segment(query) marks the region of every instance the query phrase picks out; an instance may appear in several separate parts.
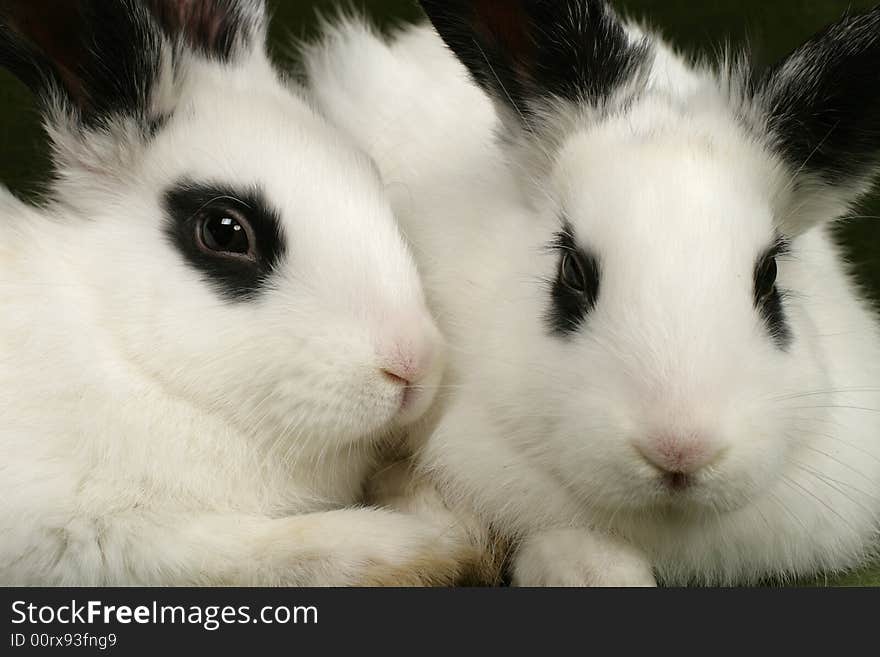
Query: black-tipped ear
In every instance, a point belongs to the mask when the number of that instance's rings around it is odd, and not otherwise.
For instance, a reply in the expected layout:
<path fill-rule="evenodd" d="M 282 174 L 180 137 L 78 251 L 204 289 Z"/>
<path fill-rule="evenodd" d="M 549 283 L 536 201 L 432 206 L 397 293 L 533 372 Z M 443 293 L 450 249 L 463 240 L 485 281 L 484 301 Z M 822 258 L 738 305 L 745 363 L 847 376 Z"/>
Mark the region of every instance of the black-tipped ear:
<path fill-rule="evenodd" d="M 167 33 L 173 39 L 182 38 L 186 44 L 204 55 L 224 62 L 233 59 L 238 53 L 248 51 L 265 39 L 266 11 L 264 0 L 146 0 L 148 5 Z"/>
<path fill-rule="evenodd" d="M 848 16 L 811 39 L 773 69 L 758 82 L 758 93 L 763 109 L 769 116 L 769 125 L 778 149 L 800 179 L 801 186 L 806 188 L 824 186 L 826 194 L 837 194 L 839 206 L 851 204 L 867 190 L 880 165 L 880 7 L 864 14 Z"/>
<path fill-rule="evenodd" d="M 542 101 L 558 98 L 595 105 L 600 103 L 638 75 L 647 59 L 648 47 L 631 39 L 620 21 L 604 1 L 596 0 L 421 0 L 421 4 L 443 39 L 470 71 L 477 82 L 503 104 L 509 105 L 521 120 L 529 122 L 540 109 Z"/>
<path fill-rule="evenodd" d="M 78 61 L 82 47 L 75 32 L 68 27 L 79 22 L 78 3 L 74 0 L 60 0 L 54 3 L 34 2 L 27 0 L 1 0 L 0 5 L 0 65 L 11 72 L 36 93 L 40 93 L 48 82 L 63 83 L 75 97 L 82 94 L 74 74 L 64 64 Z"/>
<path fill-rule="evenodd" d="M 159 71 L 161 54 L 161 35 L 148 13 L 136 0 L 0 0 L 0 63 L 47 101 L 66 100 L 67 107 L 75 112 L 79 121 L 86 125 L 94 124 L 113 114 L 145 115 L 149 105 L 149 95 Z"/>

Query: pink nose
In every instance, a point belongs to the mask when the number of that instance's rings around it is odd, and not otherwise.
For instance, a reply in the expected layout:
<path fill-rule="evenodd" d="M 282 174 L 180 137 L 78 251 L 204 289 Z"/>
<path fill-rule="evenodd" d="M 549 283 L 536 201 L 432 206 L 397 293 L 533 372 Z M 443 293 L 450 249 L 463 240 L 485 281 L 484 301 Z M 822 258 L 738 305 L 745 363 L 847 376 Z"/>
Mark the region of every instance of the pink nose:
<path fill-rule="evenodd" d="M 716 462 L 720 455 L 721 450 L 708 441 L 698 436 L 661 436 L 651 438 L 638 444 L 637 449 L 644 459 L 664 473 L 673 474 L 692 475 Z"/>
<path fill-rule="evenodd" d="M 391 383 L 406 386 L 412 385 L 413 381 L 412 379 L 400 375 L 391 370 L 386 368 L 381 371 L 384 375 Z"/>
<path fill-rule="evenodd" d="M 436 350 L 430 336 L 405 339 L 398 339 L 392 342 L 379 355 L 380 368 L 385 377 L 391 381 L 405 386 L 420 383 L 430 374 L 434 365 Z"/>

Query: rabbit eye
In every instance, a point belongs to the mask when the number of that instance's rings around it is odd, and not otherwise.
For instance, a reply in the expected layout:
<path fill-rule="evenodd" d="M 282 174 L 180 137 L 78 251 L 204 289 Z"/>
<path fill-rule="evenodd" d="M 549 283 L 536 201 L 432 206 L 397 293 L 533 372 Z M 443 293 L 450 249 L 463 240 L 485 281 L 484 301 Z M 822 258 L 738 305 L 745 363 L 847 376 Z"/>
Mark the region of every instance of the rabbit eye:
<path fill-rule="evenodd" d="M 586 275 L 578 257 L 573 253 L 569 252 L 565 252 L 562 257 L 560 267 L 560 277 L 563 284 L 571 291 L 577 293 L 584 293 L 587 287 Z"/>
<path fill-rule="evenodd" d="M 755 306 L 762 318 L 767 329 L 779 348 L 785 351 L 793 339 L 791 328 L 787 320 L 785 309 L 785 291 L 780 289 L 778 282 L 778 258 L 789 253 L 790 245 L 786 240 L 781 238 L 760 257 L 755 267 L 754 280 L 754 300 Z"/>
<path fill-rule="evenodd" d="M 578 249 L 564 248 L 560 259 L 558 284 L 570 295 L 581 298 L 583 305 L 587 310 L 591 310 L 597 300 L 599 289 L 599 268 L 596 259 Z"/>
<path fill-rule="evenodd" d="M 776 257 L 772 255 L 768 255 L 760 262 L 755 274 L 755 301 L 757 305 L 762 305 L 767 299 L 773 295 L 776 290 L 776 285 L 778 273 L 778 269 Z"/>
<path fill-rule="evenodd" d="M 208 209 L 197 225 L 197 242 L 204 251 L 222 256 L 255 259 L 255 252 L 250 225 L 239 213 L 228 208 Z"/>
<path fill-rule="evenodd" d="M 564 336 L 577 331 L 597 304 L 600 286 L 600 268 L 597 258 L 577 244 L 569 227 L 557 236 L 552 248 L 559 254 L 558 272 L 551 290 L 552 304 L 549 316 L 550 323 L 554 332 Z"/>
<path fill-rule="evenodd" d="M 226 299 L 233 301 L 247 301 L 261 294 L 287 254 L 286 243 L 279 212 L 271 205 L 264 192 L 258 187 L 239 187 L 214 183 L 201 184 L 185 179 L 166 191 L 163 199 L 166 218 L 164 232 L 186 263 L 201 275 L 202 279 Z"/>

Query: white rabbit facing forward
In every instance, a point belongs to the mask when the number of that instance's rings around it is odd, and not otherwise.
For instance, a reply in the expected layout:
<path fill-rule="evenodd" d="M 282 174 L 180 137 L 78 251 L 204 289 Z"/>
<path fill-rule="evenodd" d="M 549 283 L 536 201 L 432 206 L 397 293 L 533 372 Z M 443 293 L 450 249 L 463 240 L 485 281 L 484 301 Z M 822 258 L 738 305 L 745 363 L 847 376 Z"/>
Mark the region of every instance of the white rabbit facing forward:
<path fill-rule="evenodd" d="M 652 585 L 656 574 L 668 584 L 728 584 L 801 577 L 859 567 L 875 554 L 880 510 L 880 332 L 875 311 L 856 289 L 828 231 L 870 188 L 880 160 L 880 10 L 849 17 L 815 37 L 767 73 L 755 73 L 744 58 L 733 57 L 718 70 L 685 62 L 653 35 L 622 22 L 605 3 L 591 0 L 486 2 L 425 0 L 421 3 L 463 68 L 424 27 L 407 31 L 388 44 L 355 21 L 333 29 L 323 44 L 307 51 L 311 87 L 326 113 L 360 143 L 380 165 L 452 354 L 437 427 L 426 436 L 420 460 L 451 500 L 479 511 L 485 522 L 520 542 L 513 577 L 522 585 Z"/>
<path fill-rule="evenodd" d="M 381 438 L 418 418 L 430 404 L 443 364 L 442 341 L 426 309 L 417 271 L 395 224 L 374 165 L 312 110 L 303 96 L 277 74 L 265 51 L 266 15 L 261 0 L 188 1 L 85 0 L 78 2 L 5 2 L 0 5 L 0 62 L 40 94 L 54 154 L 55 178 L 46 205 L 33 208 L 0 191 L 0 418 L 0 583 L 24 585 L 316 585 L 450 583 L 472 554 L 454 526 L 390 510 L 357 508 Z"/>

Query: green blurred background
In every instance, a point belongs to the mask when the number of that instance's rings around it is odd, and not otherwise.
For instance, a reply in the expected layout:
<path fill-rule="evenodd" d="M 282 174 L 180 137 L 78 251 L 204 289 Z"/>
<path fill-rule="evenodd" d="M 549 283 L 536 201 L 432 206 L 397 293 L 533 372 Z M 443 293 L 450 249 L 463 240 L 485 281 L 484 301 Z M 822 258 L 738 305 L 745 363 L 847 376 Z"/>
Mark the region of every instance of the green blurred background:
<path fill-rule="evenodd" d="M 783 56 L 825 25 L 839 18 L 845 11 L 871 8 L 875 3 L 867 0 L 670 0 L 620 0 L 614 4 L 634 18 L 647 18 L 678 46 L 688 51 L 714 50 L 724 41 L 741 42 L 748 39 L 762 63 L 770 63 Z M 38 194 L 43 187 L 48 169 L 45 143 L 40 128 L 38 115 L 27 90 L 4 72 L 0 72 L 0 143 L 3 147 L 0 162 L 0 180 L 22 196 L 28 197 Z M 419 19 L 421 14 L 413 0 L 268 0 L 274 12 L 272 41 L 275 54 L 282 61 L 289 57 L 291 39 L 314 36 L 317 12 L 332 13 L 339 6 L 360 8 L 385 26 Z M 841 237 L 856 268 L 856 273 L 875 300 L 880 300 L 880 215 L 880 194 L 866 202 L 857 214 L 865 217 L 849 221 L 841 231 Z M 880 585 L 880 568 L 832 583 Z"/>

